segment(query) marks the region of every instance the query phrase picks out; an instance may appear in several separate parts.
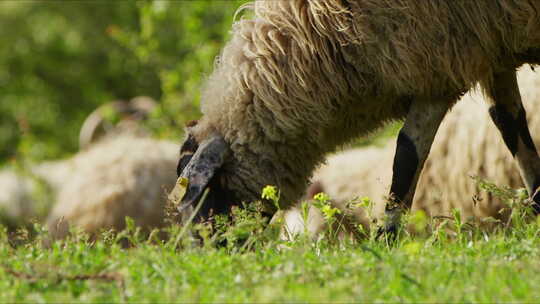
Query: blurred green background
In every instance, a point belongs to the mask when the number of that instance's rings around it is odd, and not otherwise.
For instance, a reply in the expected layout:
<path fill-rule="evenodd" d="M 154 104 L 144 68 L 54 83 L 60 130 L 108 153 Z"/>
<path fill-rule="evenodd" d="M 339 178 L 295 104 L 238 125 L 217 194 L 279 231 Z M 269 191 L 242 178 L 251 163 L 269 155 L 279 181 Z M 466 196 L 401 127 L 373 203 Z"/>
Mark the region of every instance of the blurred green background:
<path fill-rule="evenodd" d="M 199 89 L 206 75 L 211 72 L 215 58 L 227 38 L 235 11 L 246 0 L 200 1 L 105 1 L 101 0 L 79 1 L 29 1 L 7 0 L 0 3 L 0 166 L 22 159 L 37 161 L 64 157 L 77 151 L 79 129 L 86 116 L 101 104 L 120 99 L 127 100 L 139 95 L 151 96 L 161 104 L 147 124 L 157 137 L 179 141 L 185 122 L 198 117 Z M 387 134 L 396 133 L 393 127 Z"/>
<path fill-rule="evenodd" d="M 198 117 L 199 88 L 204 76 L 211 72 L 214 60 L 227 36 L 235 10 L 245 1 L 100 1 L 8 1 L 0 1 L 0 166 L 21 157 L 37 160 L 63 157 L 76 151 L 79 128 L 87 115 L 99 105 L 117 99 L 127 100 L 138 95 L 147 95 L 159 101 L 160 106 L 149 123 L 156 136 L 179 140 L 184 122 Z"/>

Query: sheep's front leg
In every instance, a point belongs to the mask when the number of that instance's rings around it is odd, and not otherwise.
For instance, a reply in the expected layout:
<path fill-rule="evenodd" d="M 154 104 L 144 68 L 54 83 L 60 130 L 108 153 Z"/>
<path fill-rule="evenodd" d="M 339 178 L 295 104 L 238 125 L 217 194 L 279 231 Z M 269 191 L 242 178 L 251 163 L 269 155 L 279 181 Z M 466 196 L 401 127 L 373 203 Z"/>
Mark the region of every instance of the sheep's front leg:
<path fill-rule="evenodd" d="M 427 102 L 415 101 L 412 104 L 407 115 L 403 128 L 399 132 L 394 160 L 392 181 L 389 198 L 386 203 L 385 210 L 385 216 L 383 220 L 383 226 L 378 229 L 377 238 L 387 234 L 395 235 L 399 226 L 401 216 L 404 210 L 410 209 L 412 204 L 417 182 L 425 161 L 428 155 L 434 138 L 442 120 L 444 117 L 449 107 L 449 103 L 441 102 L 431 103 Z"/>
<path fill-rule="evenodd" d="M 540 211 L 540 159 L 528 128 L 527 123 L 525 110 L 523 106 L 518 86 L 515 72 L 512 71 L 495 75 L 493 81 L 488 84 L 483 84 L 488 94 L 488 99 L 491 103 L 489 113 L 493 121 L 499 130 L 506 145 L 517 162 L 519 170 L 525 185 L 534 202 L 534 210 L 538 215 Z"/>

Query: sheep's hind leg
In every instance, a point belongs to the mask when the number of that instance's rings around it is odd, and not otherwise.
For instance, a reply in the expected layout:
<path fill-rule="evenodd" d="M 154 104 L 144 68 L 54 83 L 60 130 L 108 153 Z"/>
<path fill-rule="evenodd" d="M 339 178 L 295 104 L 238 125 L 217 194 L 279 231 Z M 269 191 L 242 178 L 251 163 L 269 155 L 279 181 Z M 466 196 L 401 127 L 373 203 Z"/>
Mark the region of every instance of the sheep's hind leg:
<path fill-rule="evenodd" d="M 385 208 L 385 214 L 382 225 L 377 232 L 377 238 L 387 236 L 391 238 L 395 237 L 400 224 L 402 212 L 411 208 L 415 191 L 419 176 L 429 152 L 436 133 L 450 105 L 444 102 L 432 102 L 434 103 L 416 101 L 412 103 L 408 113 L 403 127 L 399 132 L 394 160 L 392 182 L 389 196 Z"/>
<path fill-rule="evenodd" d="M 531 137 L 527 123 L 525 110 L 523 106 L 517 82 L 516 74 L 513 70 L 508 72 L 495 75 L 492 82 L 488 85 L 484 84 L 491 104 L 489 111 L 490 116 L 500 132 L 507 147 L 512 154 L 518 165 L 519 170 L 525 185 L 534 202 L 533 207 L 536 214 L 540 214 L 540 159 L 534 143 Z"/>

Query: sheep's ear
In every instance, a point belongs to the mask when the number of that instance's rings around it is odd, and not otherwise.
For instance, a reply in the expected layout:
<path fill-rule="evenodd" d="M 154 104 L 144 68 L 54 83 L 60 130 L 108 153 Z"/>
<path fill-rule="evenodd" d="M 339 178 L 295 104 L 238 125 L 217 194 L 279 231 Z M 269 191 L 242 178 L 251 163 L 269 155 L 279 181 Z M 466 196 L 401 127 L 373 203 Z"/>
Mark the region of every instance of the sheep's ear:
<path fill-rule="evenodd" d="M 230 150 L 228 145 L 224 139 L 218 135 L 214 135 L 201 143 L 189 162 L 182 171 L 180 177 L 186 178 L 188 182 L 187 190 L 181 201 L 180 208 L 185 208 L 189 206 L 194 206 L 205 190 L 214 174 L 223 164 Z"/>

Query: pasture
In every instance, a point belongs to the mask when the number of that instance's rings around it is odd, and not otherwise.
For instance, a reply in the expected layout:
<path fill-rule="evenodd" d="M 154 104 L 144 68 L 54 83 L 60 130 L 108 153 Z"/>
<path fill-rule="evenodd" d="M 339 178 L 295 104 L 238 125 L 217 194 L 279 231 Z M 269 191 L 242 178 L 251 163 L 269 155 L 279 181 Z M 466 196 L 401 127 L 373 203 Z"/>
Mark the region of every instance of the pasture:
<path fill-rule="evenodd" d="M 403 231 L 396 244 L 390 245 L 374 240 L 372 235 L 359 242 L 341 238 L 330 232 L 315 240 L 301 236 L 289 241 L 279 241 L 277 224 L 264 227 L 264 220 L 255 212 L 238 212 L 232 224 L 222 227 L 212 237 L 204 226 L 193 226 L 192 231 L 199 241 L 195 241 L 178 226 L 166 228 L 166 238 L 159 238 L 157 233 L 145 234 L 131 224 L 121 233 L 102 232 L 96 240 L 76 231 L 67 239 L 49 243 L 46 232 L 36 224 L 32 229 L 8 233 L 2 229 L 0 245 L 0 298 L 6 302 L 245 302 L 253 303 L 288 302 L 326 303 L 331 302 L 537 302 L 540 296 L 538 289 L 540 264 L 540 224 L 528 216 L 526 207 L 516 209 L 509 223 L 500 223 L 488 231 L 475 224 L 461 221 L 459 217 L 428 220 L 420 214 L 410 216 L 409 222 L 417 228 L 415 236 Z M 495 193 L 513 193 L 509 189 L 490 188 Z M 527 203 L 514 198 L 511 203 L 521 205 Z"/>
<path fill-rule="evenodd" d="M 469 195 L 455 186 L 466 178 L 449 183 L 448 173 L 435 167 L 432 176 L 442 177 L 443 183 L 426 187 L 428 193 L 442 193 L 453 187 L 457 197 L 466 197 L 467 201 L 444 202 L 448 205 L 475 204 L 497 198 L 507 207 L 501 221 L 493 218 L 468 218 L 455 209 L 450 216 L 430 218 L 420 211 L 405 215 L 396 241 L 376 239 L 376 223 L 368 227 L 353 224 L 344 231 L 339 218 L 341 211 L 328 202 L 342 199 L 319 195 L 316 204 L 328 228 L 315 238 L 304 234 L 283 238 L 283 218 L 270 219 L 257 202 L 243 209 L 235 207 L 229 218 L 215 216 L 213 226 L 198 224 L 179 225 L 178 214 L 158 204 L 165 204 L 166 184 L 173 185 L 179 156 L 178 151 L 186 136 L 184 127 L 201 117 L 201 92 L 226 41 L 235 33 L 231 29 L 236 9 L 248 1 L 151 1 L 0 1 L 0 43 L 13 47 L 0 48 L 0 303 L 164 303 L 179 302 L 230 303 L 461 302 L 540 302 L 540 219 L 534 216 L 525 189 L 513 189 L 478 178 L 467 180 L 465 189 L 480 189 L 482 195 Z M 84 158 L 97 144 L 78 145 L 79 132 L 85 121 L 97 108 L 105 109 L 91 130 L 101 130 L 105 139 L 123 122 L 143 135 L 147 148 L 139 144 L 102 150 L 105 157 Z M 345 148 L 383 145 L 397 136 L 403 121 L 390 119 L 394 123 L 346 144 Z M 61 212 L 50 221 L 55 205 L 80 216 L 65 238 L 51 239 L 51 231 L 71 214 Z M 133 110 L 117 112 L 107 105 L 123 104 L 140 96 L 156 102 L 152 109 L 140 114 Z M 439 146 L 440 155 L 468 155 L 475 162 L 480 159 L 476 150 L 464 154 L 464 143 L 457 141 Z M 158 218 L 145 228 L 134 225 L 138 219 L 124 218 L 126 212 L 147 219 L 143 210 L 160 210 Z M 268 171 L 256 157 L 253 165 L 240 178 L 251 182 Z M 150 153 L 156 152 L 158 139 L 171 148 L 155 159 L 169 162 L 161 167 L 150 163 Z M 299 110 L 308 120 L 310 129 L 331 115 Z M 507 151 L 485 166 L 490 169 L 504 169 L 500 162 L 511 158 Z M 523 87 L 529 102 L 537 101 L 537 84 Z M 473 169 L 468 163 L 446 158 L 448 167 Z M 279 209 L 277 189 L 261 191 Z M 478 131 L 479 120 L 472 117 L 466 136 Z M 359 199 L 362 208 L 373 208 L 372 197 Z M 271 128 L 284 120 L 262 118 Z M 510 180 L 518 176 L 517 169 L 512 176 L 505 171 L 499 174 Z M 292 153 L 292 165 L 306 157 Z M 297 147 L 303 154 L 313 150 L 308 146 Z M 495 148 L 490 142 L 482 146 L 489 152 Z M 298 67 L 306 67 L 310 60 L 296 62 Z M 491 170 L 479 169 L 473 174 L 484 175 Z M 288 146 L 272 142 L 267 148 Z M 273 31 L 260 37 L 278 37 Z M 261 135 L 246 136 L 256 142 Z M 372 112 L 362 114 L 364 118 L 376 115 Z M 387 78 L 400 78 L 393 71 Z M 323 90 L 332 99 L 336 93 Z M 476 65 L 461 64 L 463 70 Z M 130 163 L 115 170 L 122 161 Z M 308 139 L 303 132 L 297 138 Z M 221 118 L 222 110 L 213 113 Z"/>

